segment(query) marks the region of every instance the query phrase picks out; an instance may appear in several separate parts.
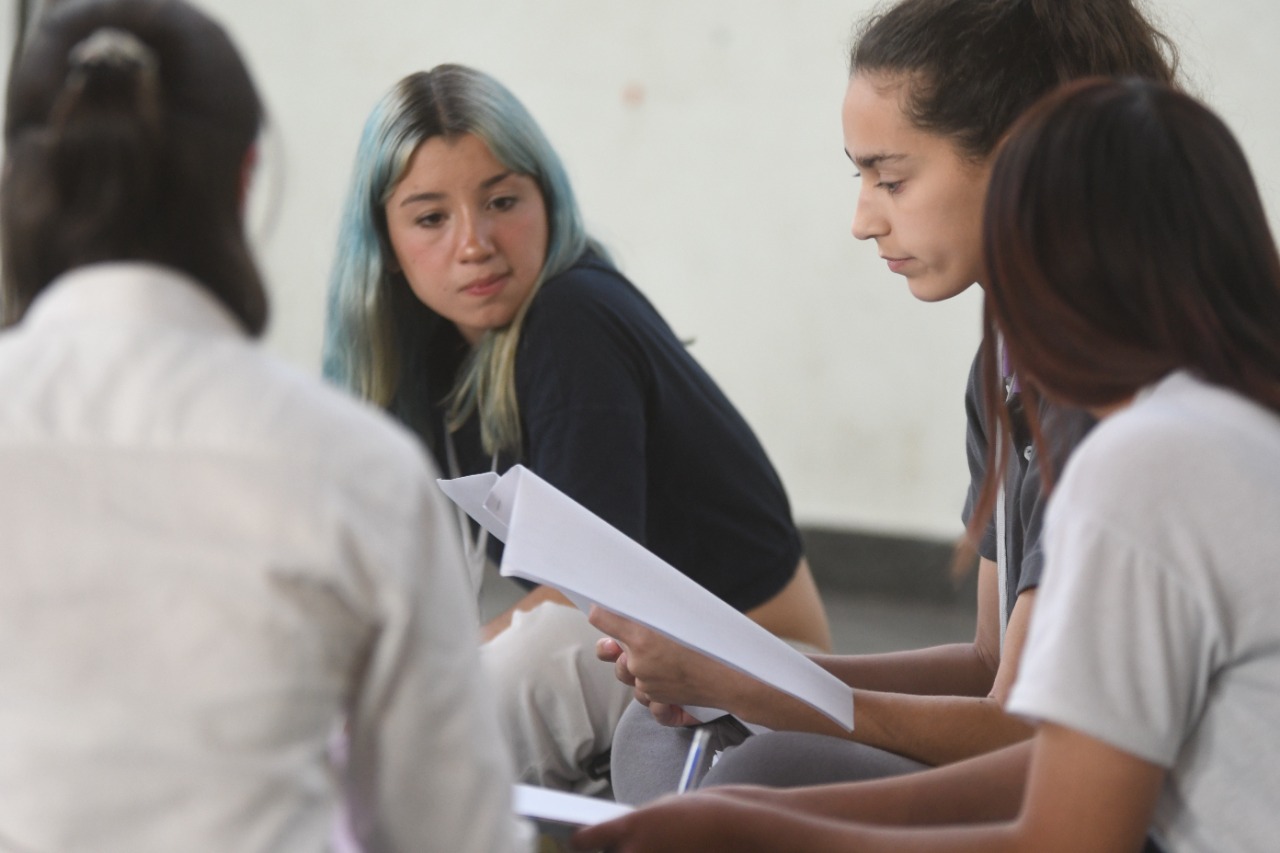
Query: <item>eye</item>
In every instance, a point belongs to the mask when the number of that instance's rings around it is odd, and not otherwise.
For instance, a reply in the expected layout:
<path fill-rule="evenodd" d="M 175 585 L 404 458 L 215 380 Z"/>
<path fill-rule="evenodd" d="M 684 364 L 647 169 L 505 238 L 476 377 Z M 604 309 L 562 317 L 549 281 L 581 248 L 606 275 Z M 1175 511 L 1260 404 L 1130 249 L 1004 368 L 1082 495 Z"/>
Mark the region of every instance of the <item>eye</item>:
<path fill-rule="evenodd" d="M 892 195 L 896 194 L 900 191 L 903 181 L 881 181 L 876 184 L 877 187 L 885 190 L 888 194 Z"/>
<path fill-rule="evenodd" d="M 414 219 L 414 223 L 419 226 L 427 228 L 435 228 L 443 225 L 446 217 L 442 212 L 430 212 L 420 215 Z"/>
<path fill-rule="evenodd" d="M 490 206 L 494 209 L 500 211 L 506 211 L 512 209 L 517 203 L 519 199 L 514 195 L 498 196 L 490 202 Z"/>

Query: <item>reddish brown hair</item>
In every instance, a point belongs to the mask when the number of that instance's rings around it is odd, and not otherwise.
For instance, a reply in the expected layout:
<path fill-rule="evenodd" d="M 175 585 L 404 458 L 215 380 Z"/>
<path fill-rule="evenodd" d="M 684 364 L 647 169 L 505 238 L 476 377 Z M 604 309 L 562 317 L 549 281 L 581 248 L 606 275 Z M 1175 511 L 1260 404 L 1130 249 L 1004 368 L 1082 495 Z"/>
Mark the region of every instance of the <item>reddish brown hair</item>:
<path fill-rule="evenodd" d="M 1111 80 L 1098 78 L 1071 83 L 1042 100 L 1015 124 L 993 167 L 984 216 L 984 252 L 987 271 L 983 354 L 987 415 L 1009 427 L 998 391 L 997 350 L 1001 336 L 1024 389 L 1076 407 L 1101 408 L 1122 402 L 1173 370 L 1185 370 L 1280 411 L 1280 259 L 1244 152 L 1221 120 L 1196 100 L 1166 85 L 1137 79 Z M 1003 453 L 993 453 L 975 519 L 988 518 L 1004 468 Z"/>

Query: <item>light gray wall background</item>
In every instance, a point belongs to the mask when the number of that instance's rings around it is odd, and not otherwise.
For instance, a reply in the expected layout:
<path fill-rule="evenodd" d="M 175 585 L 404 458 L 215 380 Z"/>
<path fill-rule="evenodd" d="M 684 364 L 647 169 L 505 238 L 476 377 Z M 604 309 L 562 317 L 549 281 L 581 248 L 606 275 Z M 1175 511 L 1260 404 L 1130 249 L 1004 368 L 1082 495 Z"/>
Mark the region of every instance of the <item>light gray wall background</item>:
<path fill-rule="evenodd" d="M 789 488 L 796 516 L 804 524 L 934 537 L 954 536 L 966 481 L 961 390 L 979 334 L 980 292 L 937 305 L 919 304 L 877 258 L 874 246 L 856 243 L 849 233 L 856 188 L 842 150 L 839 110 L 845 83 L 845 51 L 852 25 L 873 6 L 865 0 L 759 0 L 486 0 L 477 3 L 434 0 L 208 0 L 203 6 L 225 24 L 243 48 L 270 107 L 272 128 L 254 202 L 253 229 L 275 302 L 267 346 L 309 371 L 318 372 L 325 285 L 342 197 L 360 128 L 372 102 L 400 76 L 447 60 L 472 64 L 498 76 L 525 101 L 564 156 L 592 231 L 611 247 L 624 269 L 647 293 L 756 429 Z M 1280 108 L 1274 90 L 1280 75 L 1280 5 L 1271 0 L 1151 0 L 1150 9 L 1179 45 L 1191 88 L 1223 114 L 1248 151 L 1274 218 L 1280 207 Z M 0 16 L 0 38 L 12 45 L 16 9 Z"/>

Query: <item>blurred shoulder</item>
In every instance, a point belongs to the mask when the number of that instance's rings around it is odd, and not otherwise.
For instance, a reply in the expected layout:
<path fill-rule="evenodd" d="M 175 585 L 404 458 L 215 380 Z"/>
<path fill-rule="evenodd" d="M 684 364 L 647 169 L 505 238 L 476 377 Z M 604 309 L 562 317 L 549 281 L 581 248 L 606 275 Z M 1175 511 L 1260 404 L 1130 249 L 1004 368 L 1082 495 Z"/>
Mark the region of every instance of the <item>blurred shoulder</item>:
<path fill-rule="evenodd" d="M 588 254 L 566 270 L 550 278 L 543 284 L 530 308 L 530 317 L 544 321 L 567 315 L 594 313 L 635 302 L 640 296 L 634 285 L 619 271 L 604 259 Z"/>
<path fill-rule="evenodd" d="M 1066 492 L 1088 490 L 1091 500 L 1133 501 L 1140 492 L 1168 500 L 1180 492 L 1192 491 L 1212 481 L 1236 476 L 1243 467 L 1280 460 L 1280 416 L 1233 391 L 1209 383 L 1183 372 L 1174 372 L 1138 394 L 1131 405 L 1098 423 L 1072 457 L 1061 485 Z"/>
<path fill-rule="evenodd" d="M 256 347 L 250 358 L 258 375 L 254 381 L 261 389 L 261 403 L 257 411 L 259 435 L 284 455 L 309 457 L 331 474 L 345 480 L 398 485 L 397 491 L 435 474 L 419 438 L 380 409 Z"/>

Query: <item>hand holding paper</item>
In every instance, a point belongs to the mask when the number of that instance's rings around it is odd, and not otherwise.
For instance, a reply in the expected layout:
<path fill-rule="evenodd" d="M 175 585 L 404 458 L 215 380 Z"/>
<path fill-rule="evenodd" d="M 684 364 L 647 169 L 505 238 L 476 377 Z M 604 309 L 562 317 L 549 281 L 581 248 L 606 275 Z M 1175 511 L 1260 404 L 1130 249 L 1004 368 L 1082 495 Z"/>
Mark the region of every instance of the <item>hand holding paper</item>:
<path fill-rule="evenodd" d="M 635 699 L 647 707 L 655 720 L 662 725 L 677 727 L 695 725 L 721 715 L 717 709 L 736 713 L 729 703 L 730 697 L 746 697 L 760 684 L 755 678 L 702 653 L 644 625 L 598 607 L 592 607 L 588 615 L 590 624 L 607 636 L 596 643 L 597 658 L 614 664 L 615 676 L 619 681 L 632 687 Z M 746 726 L 757 734 L 768 729 L 747 721 Z"/>
<path fill-rule="evenodd" d="M 473 518 L 506 545 L 501 572 L 557 588 L 586 612 L 592 603 L 645 626 L 805 702 L 848 730 L 853 728 L 852 689 L 776 637 L 519 464 L 500 477 L 493 473 L 440 481 L 441 489 Z"/>

